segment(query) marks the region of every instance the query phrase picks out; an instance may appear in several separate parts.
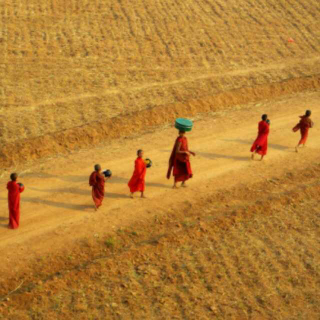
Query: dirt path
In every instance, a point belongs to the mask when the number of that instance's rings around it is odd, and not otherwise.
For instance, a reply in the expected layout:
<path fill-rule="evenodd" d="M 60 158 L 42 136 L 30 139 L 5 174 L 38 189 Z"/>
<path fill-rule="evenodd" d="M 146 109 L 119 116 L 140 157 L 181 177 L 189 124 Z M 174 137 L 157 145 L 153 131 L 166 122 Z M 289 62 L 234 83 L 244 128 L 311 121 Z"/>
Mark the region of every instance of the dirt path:
<path fill-rule="evenodd" d="M 96 235 L 152 216 L 165 213 L 181 203 L 192 203 L 206 194 L 241 183 L 250 183 L 275 176 L 287 168 L 292 168 L 305 165 L 317 156 L 320 130 L 317 124 L 320 117 L 320 92 L 312 92 L 307 94 L 285 97 L 277 101 L 260 103 L 241 110 L 216 113 L 206 119 L 196 119 L 194 129 L 188 136 L 190 148 L 198 154 L 191 162 L 195 175 L 189 184 L 189 188 L 182 190 L 171 190 L 172 181 L 168 182 L 165 177 L 168 159 L 177 131 L 172 128 L 163 128 L 145 135 L 116 141 L 106 145 L 41 162 L 35 167 L 25 168 L 20 180 L 26 185 L 26 190 L 22 196 L 22 205 L 21 228 L 15 231 L 7 230 L 7 196 L 4 188 L 0 195 L 0 231 L 0 253 L 3 258 L 0 269 L 9 273 L 17 270 L 32 257 L 42 257 L 46 252 L 58 250 L 87 236 Z M 127 182 L 132 173 L 137 148 L 144 148 L 146 156 L 153 160 L 154 166 L 148 170 L 146 194 L 148 198 L 144 200 L 136 199 L 132 200 L 128 196 Z M 102 167 L 112 169 L 114 177 L 107 185 L 107 197 L 101 210 L 97 214 L 93 210 L 88 178 L 95 163 L 100 163 Z M 256 135 L 258 122 L 262 113 L 268 113 L 271 120 L 271 130 L 269 142 L 269 153 L 264 162 L 249 161 L 249 148 Z M 313 119 L 316 125 L 310 134 L 309 148 L 297 154 L 292 149 L 300 137 L 290 131 L 306 108 L 313 110 Z M 7 179 L 1 178 L 1 182 L 4 187 Z"/>

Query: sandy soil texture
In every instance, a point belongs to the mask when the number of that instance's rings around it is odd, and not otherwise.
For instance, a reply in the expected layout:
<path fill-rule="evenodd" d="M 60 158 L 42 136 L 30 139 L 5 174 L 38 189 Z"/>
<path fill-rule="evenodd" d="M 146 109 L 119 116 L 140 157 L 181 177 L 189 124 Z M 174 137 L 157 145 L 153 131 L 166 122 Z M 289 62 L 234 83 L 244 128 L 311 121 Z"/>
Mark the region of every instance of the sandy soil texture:
<path fill-rule="evenodd" d="M 195 175 L 186 189 L 171 190 L 171 184 L 165 177 L 168 159 L 176 134 L 172 126 L 127 139 L 116 140 L 98 147 L 40 162 L 35 166 L 25 167 L 20 176 L 26 187 L 22 202 L 22 221 L 20 230 L 12 231 L 6 229 L 6 192 L 0 193 L 1 223 L 0 246 L 1 261 L 0 304 L 0 319 L 98 319 L 102 318 L 121 319 L 315 319 L 319 313 L 319 180 L 319 127 L 312 128 L 308 147 L 297 154 L 293 148 L 300 137 L 291 130 L 307 107 L 313 110 L 313 119 L 316 124 L 320 116 L 319 92 L 307 92 L 211 114 L 205 119 L 195 119 L 194 130 L 188 135 L 190 148 L 198 154 L 191 161 Z M 126 184 L 132 172 L 135 150 L 142 147 L 155 164 L 147 173 L 147 199 L 129 199 Z M 100 212 L 93 212 L 88 179 L 93 163 L 99 163 L 113 171 L 114 177 L 107 185 L 107 197 Z M 264 162 L 249 161 L 249 148 L 256 135 L 258 122 L 262 113 L 268 113 L 271 120 L 271 129 L 268 154 Z"/>
<path fill-rule="evenodd" d="M 224 1 L 192 0 L 84 1 L 74 0 L 66 2 L 61 0 L 41 1 L 35 0 L 21 1 L 14 0 L 2 2 L 0 25 L 0 70 L 1 74 L 0 107 L 0 167 L 5 168 L 19 163 L 96 143 L 96 141 L 118 135 L 124 116 L 133 122 L 137 120 L 135 113 L 152 108 L 156 116 L 147 123 L 141 122 L 141 127 L 170 121 L 160 109 L 169 106 L 182 114 L 188 101 L 196 112 L 204 112 L 209 108 L 213 111 L 225 106 L 246 103 L 306 89 L 319 88 L 320 14 L 320 5 L 318 0 L 250 0 Z M 134 125 L 127 129 L 134 130 Z"/>

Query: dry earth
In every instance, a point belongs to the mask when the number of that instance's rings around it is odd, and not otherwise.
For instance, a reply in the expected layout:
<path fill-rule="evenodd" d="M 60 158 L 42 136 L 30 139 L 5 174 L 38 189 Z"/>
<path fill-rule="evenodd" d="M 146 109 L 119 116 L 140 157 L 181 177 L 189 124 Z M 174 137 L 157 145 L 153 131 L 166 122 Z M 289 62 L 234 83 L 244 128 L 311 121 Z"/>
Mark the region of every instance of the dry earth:
<path fill-rule="evenodd" d="M 45 0 L 2 0 L 0 12 L 0 63 L 1 69 L 0 116 L 0 167 L 7 167 L 29 160 L 94 144 L 99 140 L 121 135 L 119 128 L 125 128 L 125 136 L 129 131 L 140 130 L 151 125 L 171 122 L 175 115 L 166 110 L 183 115 L 189 114 L 189 108 L 195 113 L 217 110 L 230 105 L 244 104 L 271 97 L 319 87 L 320 62 L 320 4 L 318 0 L 140 0 L 94 0 Z M 154 115 L 148 122 L 136 112 L 152 108 Z"/>
<path fill-rule="evenodd" d="M 317 319 L 320 311 L 319 196 L 320 161 L 318 144 L 320 131 L 317 126 L 311 130 L 308 147 L 296 155 L 293 148 L 299 137 L 290 131 L 307 105 L 313 112 L 313 119 L 317 124 L 320 117 L 319 92 L 309 92 L 235 108 L 226 112 L 213 113 L 205 119 L 195 119 L 195 129 L 189 135 L 190 146 L 197 154 L 192 163 L 195 174 L 187 189 L 172 190 L 165 176 L 167 162 L 176 132 L 171 126 L 131 138 L 116 140 L 89 150 L 84 150 L 42 161 L 36 165 L 25 168 L 20 177 L 27 187 L 22 199 L 22 218 L 20 230 L 6 230 L 6 192 L 0 194 L 0 202 L 2 226 L 0 237 L 1 272 L 0 293 L 0 319 L 160 319 Z M 147 199 L 129 199 L 126 184 L 132 171 L 135 150 L 142 146 L 155 165 L 147 173 Z M 100 212 L 93 211 L 87 179 L 93 165 L 96 161 L 113 170 L 114 176 L 107 186 L 107 198 Z M 264 162 L 249 160 L 249 149 L 257 129 L 257 122 L 262 112 L 267 112 L 272 120 L 268 155 Z"/>
<path fill-rule="evenodd" d="M 0 8 L 0 182 L 5 187 L 10 170 L 18 171 L 26 187 L 22 200 L 21 228 L 13 231 L 7 229 L 7 195 L 3 188 L 0 195 L 0 319 L 293 319 L 319 319 L 320 310 L 319 195 L 320 160 L 319 156 L 320 86 L 320 2 L 316 0 L 116 0 L 45 0 L 2 0 Z M 165 176 L 168 158 L 176 133 L 171 125 L 177 116 L 195 118 L 195 129 L 189 134 L 190 146 L 197 154 L 192 163 L 195 174 L 187 189 L 172 190 Z M 131 174 L 136 150 L 142 147 L 155 164 L 147 173 L 147 200 L 128 199 L 126 184 Z M 96 162 L 113 170 L 114 176 L 107 186 L 107 197 L 101 210 L 94 214 L 87 179 Z M 248 161 L 249 146 L 255 137 L 259 117 L 267 111 L 271 119 L 269 154 L 264 162 Z M 290 131 L 306 108 L 312 109 L 316 127 L 311 131 L 308 147 L 297 154 L 292 150 L 299 137 Z"/>

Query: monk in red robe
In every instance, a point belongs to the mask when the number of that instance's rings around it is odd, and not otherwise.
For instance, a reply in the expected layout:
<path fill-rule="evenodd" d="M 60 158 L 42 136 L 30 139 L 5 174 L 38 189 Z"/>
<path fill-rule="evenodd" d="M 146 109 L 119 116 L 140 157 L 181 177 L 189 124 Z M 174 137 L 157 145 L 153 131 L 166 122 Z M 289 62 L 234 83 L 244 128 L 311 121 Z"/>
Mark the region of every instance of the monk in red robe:
<path fill-rule="evenodd" d="M 89 181 L 89 185 L 92 186 L 92 196 L 94 203 L 96 212 L 98 209 L 102 204 L 104 198 L 105 188 L 105 178 L 101 172 L 101 166 L 97 163 L 94 167 L 95 172 L 94 170 L 90 176 Z"/>
<path fill-rule="evenodd" d="M 308 136 L 309 129 L 313 127 L 313 123 L 311 119 L 310 120 L 311 112 L 310 110 L 307 110 L 304 116 L 300 116 L 301 120 L 300 121 L 293 129 L 294 132 L 300 130 L 301 136 L 301 138 L 298 144 L 295 148 L 296 152 L 298 152 L 298 148 L 302 145 L 304 147 L 307 140 Z"/>
<path fill-rule="evenodd" d="M 179 135 L 176 140 L 169 160 L 169 166 L 167 174 L 167 178 L 170 179 L 171 173 L 173 170 L 174 182 L 173 188 L 177 188 L 177 182 L 182 182 L 181 185 L 182 187 L 186 187 L 186 181 L 193 176 L 190 161 L 189 159 L 191 155 L 195 156 L 195 153 L 188 149 L 188 142 L 184 131 L 179 131 Z"/>
<path fill-rule="evenodd" d="M 131 198 L 133 198 L 134 193 L 139 191 L 140 193 L 141 191 L 141 198 L 145 198 L 144 192 L 145 190 L 145 184 L 146 168 L 146 164 L 144 160 L 143 159 L 143 154 L 144 154 L 143 150 L 138 150 L 137 153 L 137 158 L 135 161 L 135 168 L 132 176 L 128 184 L 131 194 Z"/>
<path fill-rule="evenodd" d="M 252 153 L 251 159 L 254 160 L 255 153 L 261 155 L 260 161 L 261 159 L 262 161 L 264 157 L 267 153 L 268 145 L 269 125 L 270 121 L 269 122 L 268 117 L 265 113 L 263 116 L 262 114 L 262 121 L 259 122 L 258 127 L 258 136 L 254 142 L 250 150 Z"/>
<path fill-rule="evenodd" d="M 8 227 L 12 229 L 16 229 L 19 227 L 20 217 L 20 193 L 24 192 L 24 187 L 21 183 L 17 183 L 18 176 L 15 172 L 10 175 L 11 182 L 10 180 L 7 184 L 8 194 L 9 217 L 9 223 Z"/>

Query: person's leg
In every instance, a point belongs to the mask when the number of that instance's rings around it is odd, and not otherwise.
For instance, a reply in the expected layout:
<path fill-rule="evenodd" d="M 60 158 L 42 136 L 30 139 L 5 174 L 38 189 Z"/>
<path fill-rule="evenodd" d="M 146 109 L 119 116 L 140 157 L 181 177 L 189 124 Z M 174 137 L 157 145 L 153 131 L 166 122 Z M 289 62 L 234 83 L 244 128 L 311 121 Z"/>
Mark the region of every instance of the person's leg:
<path fill-rule="evenodd" d="M 144 191 L 141 191 L 141 198 L 146 198 L 144 194 Z"/>

